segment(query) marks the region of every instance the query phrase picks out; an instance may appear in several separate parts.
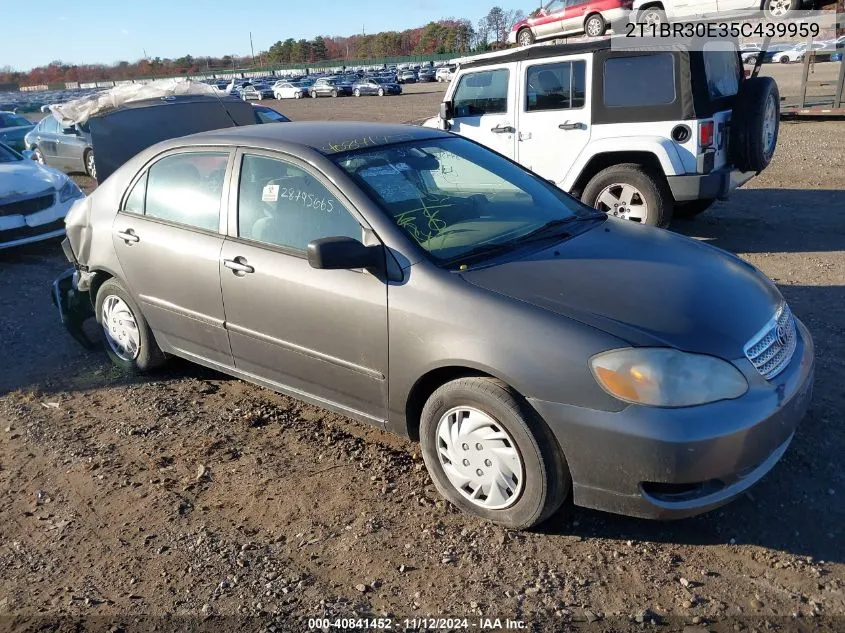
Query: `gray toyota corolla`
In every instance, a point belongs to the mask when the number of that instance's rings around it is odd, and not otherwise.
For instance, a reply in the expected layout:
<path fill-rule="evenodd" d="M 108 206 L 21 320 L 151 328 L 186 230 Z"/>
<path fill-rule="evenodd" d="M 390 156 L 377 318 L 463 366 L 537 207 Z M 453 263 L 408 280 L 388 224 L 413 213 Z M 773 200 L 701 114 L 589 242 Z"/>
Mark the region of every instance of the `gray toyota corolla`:
<path fill-rule="evenodd" d="M 551 516 L 571 494 L 574 504 L 641 517 L 678 519 L 727 503 L 763 477 L 785 452 L 811 398 L 814 362 L 811 336 L 770 280 L 736 256 L 669 232 L 611 219 L 586 207 L 541 178 L 468 139 L 431 129 L 360 123 L 293 123 L 225 129 L 166 141 L 140 152 L 70 211 L 65 252 L 75 266 L 54 283 L 54 298 L 71 333 L 84 341 L 80 321 L 93 314 L 101 325 L 108 353 L 118 366 L 135 371 L 153 370 L 172 354 L 419 440 L 431 478 L 443 496 L 462 509 L 512 528 L 527 528 Z"/>

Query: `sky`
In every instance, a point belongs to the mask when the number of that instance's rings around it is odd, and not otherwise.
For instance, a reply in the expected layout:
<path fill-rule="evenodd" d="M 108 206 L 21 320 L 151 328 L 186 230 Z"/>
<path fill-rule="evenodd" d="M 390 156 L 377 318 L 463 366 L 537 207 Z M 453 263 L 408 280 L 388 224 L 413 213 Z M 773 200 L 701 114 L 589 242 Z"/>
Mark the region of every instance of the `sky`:
<path fill-rule="evenodd" d="M 7 25 L 0 40 L 0 67 L 11 66 L 16 70 L 26 70 L 59 59 L 69 64 L 131 62 L 144 57 L 178 58 L 189 53 L 195 57 L 251 54 L 249 36 L 251 30 L 256 54 L 289 37 L 310 39 L 318 35 L 350 35 L 364 30 L 368 33 L 417 27 L 430 21 L 448 17 L 467 18 L 474 24 L 496 4 L 496 0 L 326 0 L 316 2 L 305 0 L 256 0 L 235 2 L 187 0 L 40 0 L 36 5 L 20 2 L 3 2 L 3 22 Z M 531 9 L 535 3 L 529 0 L 503 0 L 498 4 L 506 9 Z"/>

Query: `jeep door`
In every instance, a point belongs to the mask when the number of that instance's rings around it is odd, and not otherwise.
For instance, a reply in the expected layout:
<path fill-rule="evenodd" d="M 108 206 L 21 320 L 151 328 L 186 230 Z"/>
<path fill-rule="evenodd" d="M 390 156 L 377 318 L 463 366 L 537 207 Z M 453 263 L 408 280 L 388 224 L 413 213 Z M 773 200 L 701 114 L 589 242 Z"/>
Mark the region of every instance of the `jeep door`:
<path fill-rule="evenodd" d="M 165 351 L 175 348 L 189 358 L 205 359 L 224 366 L 232 366 L 220 285 L 220 255 L 224 238 L 221 232 L 221 205 L 230 155 L 229 149 L 192 147 L 167 154 L 145 169 L 132 184 L 112 224 L 114 249 L 124 274 L 124 280 Z"/>
<path fill-rule="evenodd" d="M 237 184 L 233 183 L 230 195 L 228 233 L 221 256 L 221 282 L 226 319 L 235 365 L 241 371 L 270 382 L 295 395 L 306 394 L 326 405 L 379 424 L 385 419 L 387 398 L 387 283 L 364 270 L 323 270 L 310 267 L 306 254 L 307 243 L 320 238 L 343 236 L 365 241 L 363 225 L 338 189 L 310 165 L 291 156 L 259 150 L 242 150 L 237 159 L 240 169 Z"/>
<path fill-rule="evenodd" d="M 516 76 L 516 63 L 492 65 L 462 73 L 452 94 L 453 116 L 451 122 L 451 131 L 476 141 L 512 159 L 515 154 L 515 125 L 516 87 L 512 77 Z"/>
<path fill-rule="evenodd" d="M 593 59 L 590 54 L 568 56 L 563 58 L 521 62 L 518 75 L 520 79 L 519 98 L 517 109 L 517 161 L 527 168 L 557 184 L 562 183 L 570 168 L 589 142 L 591 134 L 591 98 L 587 78 L 591 76 Z"/>

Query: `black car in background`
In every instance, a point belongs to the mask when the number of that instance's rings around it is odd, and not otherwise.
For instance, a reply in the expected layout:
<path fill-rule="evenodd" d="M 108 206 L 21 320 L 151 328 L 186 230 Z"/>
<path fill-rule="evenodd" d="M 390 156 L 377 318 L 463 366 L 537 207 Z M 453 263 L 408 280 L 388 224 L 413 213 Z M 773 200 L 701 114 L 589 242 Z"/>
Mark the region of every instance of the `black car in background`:
<path fill-rule="evenodd" d="M 333 97 L 353 95 L 353 91 L 352 84 L 345 81 L 337 77 L 323 77 L 318 79 L 310 88 L 309 94 L 313 99 L 322 96 L 329 96 Z"/>
<path fill-rule="evenodd" d="M 401 94 L 402 90 L 400 85 L 383 78 L 365 78 L 356 82 L 353 86 L 353 94 L 357 97 L 365 95 L 376 95 L 380 96 Z"/>
<path fill-rule="evenodd" d="M 47 115 L 24 137 L 25 148 L 34 152 L 36 160 L 40 163 L 49 165 L 65 172 L 80 172 L 96 178 L 97 173 L 92 142 L 89 129 L 85 125 L 62 128 L 58 120 L 51 115 Z"/>
<path fill-rule="evenodd" d="M 425 82 L 431 82 L 435 81 L 436 77 L 436 72 L 433 68 L 429 67 L 423 67 L 418 71 L 417 78 L 420 83 Z"/>
<path fill-rule="evenodd" d="M 401 70 L 397 75 L 397 82 L 401 84 L 406 83 L 417 83 L 418 79 L 416 71 L 409 69 Z"/>

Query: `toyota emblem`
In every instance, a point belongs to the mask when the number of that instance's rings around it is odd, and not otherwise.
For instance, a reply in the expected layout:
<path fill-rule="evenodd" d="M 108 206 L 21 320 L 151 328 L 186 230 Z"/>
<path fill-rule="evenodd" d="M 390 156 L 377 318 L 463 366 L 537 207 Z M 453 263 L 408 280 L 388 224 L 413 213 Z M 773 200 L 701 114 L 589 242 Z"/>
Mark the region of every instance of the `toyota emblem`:
<path fill-rule="evenodd" d="M 787 345 L 788 339 L 786 327 L 783 325 L 778 325 L 776 332 L 776 338 L 777 342 L 781 347 L 785 347 Z"/>

